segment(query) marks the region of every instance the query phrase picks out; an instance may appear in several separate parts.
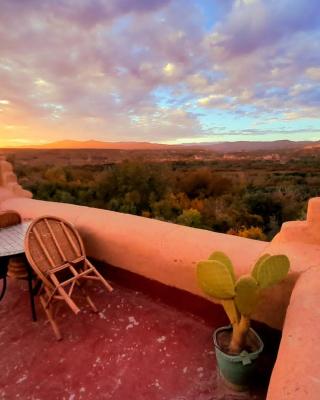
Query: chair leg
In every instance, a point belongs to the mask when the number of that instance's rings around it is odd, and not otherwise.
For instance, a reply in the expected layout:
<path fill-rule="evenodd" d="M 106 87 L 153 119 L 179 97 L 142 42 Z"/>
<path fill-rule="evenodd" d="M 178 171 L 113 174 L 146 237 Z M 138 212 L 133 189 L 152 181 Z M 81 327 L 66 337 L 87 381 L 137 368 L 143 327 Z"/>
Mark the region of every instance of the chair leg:
<path fill-rule="evenodd" d="M 98 310 L 94 303 L 90 297 L 90 296 L 85 294 L 86 299 L 89 305 L 90 305 L 94 312 L 98 312 Z"/>
<path fill-rule="evenodd" d="M 60 287 L 60 283 L 54 274 L 51 274 L 51 278 L 52 280 L 55 284 L 59 293 L 63 298 L 68 305 L 75 314 L 78 314 L 80 311 L 79 307 L 76 304 L 67 293 L 61 285 Z"/>
<path fill-rule="evenodd" d="M 105 279 L 97 270 L 92 264 L 89 260 L 86 260 L 86 264 L 87 262 L 89 266 L 93 268 L 93 270 L 92 272 L 98 277 L 102 283 L 110 293 L 111 291 L 112 293 L 113 289 L 112 287 Z"/>
<path fill-rule="evenodd" d="M 50 304 L 46 306 L 46 302 L 43 296 L 44 295 L 40 295 L 40 301 L 43 307 L 46 314 L 51 325 L 57 340 L 61 340 L 62 338 L 59 328 L 53 317 L 52 309 L 52 305 Z"/>
<path fill-rule="evenodd" d="M 76 282 L 81 292 L 82 292 L 86 299 L 89 305 L 90 305 L 94 312 L 98 312 L 98 310 L 94 303 L 90 297 L 80 283 L 80 282 L 76 281 L 78 282 Z"/>

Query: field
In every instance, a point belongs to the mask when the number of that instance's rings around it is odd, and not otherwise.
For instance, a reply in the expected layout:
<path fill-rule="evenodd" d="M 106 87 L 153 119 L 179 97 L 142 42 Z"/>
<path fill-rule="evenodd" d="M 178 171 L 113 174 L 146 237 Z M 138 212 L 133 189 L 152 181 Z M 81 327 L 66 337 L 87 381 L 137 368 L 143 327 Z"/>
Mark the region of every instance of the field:
<path fill-rule="evenodd" d="M 206 150 L 187 149 L 142 151 L 110 150 L 15 150 L 7 149 L 1 151 L 13 165 L 22 186 L 33 192 L 34 198 L 52 201 L 65 202 L 101 208 L 144 216 L 210 230 L 263 240 L 270 240 L 279 230 L 283 221 L 305 219 L 307 200 L 311 197 L 320 196 L 320 150 L 284 150 L 271 153 L 264 151 L 221 154 Z"/>

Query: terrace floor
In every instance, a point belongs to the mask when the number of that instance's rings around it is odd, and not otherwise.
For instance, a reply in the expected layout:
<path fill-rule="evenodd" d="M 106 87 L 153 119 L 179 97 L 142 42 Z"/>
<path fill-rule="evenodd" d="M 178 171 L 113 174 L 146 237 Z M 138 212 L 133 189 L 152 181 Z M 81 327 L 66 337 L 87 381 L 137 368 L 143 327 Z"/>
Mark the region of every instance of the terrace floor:
<path fill-rule="evenodd" d="M 91 295 L 101 312 L 93 313 L 84 303 L 82 311 L 76 316 L 63 306 L 57 319 L 64 337 L 62 341 L 56 341 L 50 326 L 46 320 L 42 311 L 37 303 L 38 322 L 32 322 L 29 308 L 27 287 L 26 282 L 9 280 L 7 292 L 0 305 L 0 399 L 9 400 L 13 399 L 34 400 L 120 399 L 185 400 L 191 399 L 208 400 L 265 399 L 265 388 L 257 388 L 254 392 L 236 393 L 226 387 L 217 373 L 211 337 L 214 326 L 203 319 L 188 312 L 180 310 L 146 294 L 112 281 L 115 290 L 110 294 L 98 287 L 90 287 Z M 221 317 L 217 314 L 216 325 L 221 325 Z"/>

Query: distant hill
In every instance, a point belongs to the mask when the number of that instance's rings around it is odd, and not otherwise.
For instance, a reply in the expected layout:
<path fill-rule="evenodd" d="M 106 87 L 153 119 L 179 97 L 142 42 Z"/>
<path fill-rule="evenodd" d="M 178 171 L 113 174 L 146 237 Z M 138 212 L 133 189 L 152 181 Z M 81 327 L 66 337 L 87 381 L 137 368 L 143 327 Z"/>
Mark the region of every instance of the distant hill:
<path fill-rule="evenodd" d="M 314 143 L 306 145 L 304 148 L 304 149 L 308 150 L 312 149 L 310 150 L 315 149 L 320 149 L 320 142 L 314 142 Z"/>
<path fill-rule="evenodd" d="M 39 145 L 23 146 L 23 148 L 46 149 L 113 149 L 132 150 L 143 149 L 147 150 L 160 149 L 165 149 L 171 147 L 168 145 L 155 143 L 143 142 L 108 142 L 93 140 L 84 141 L 72 140 L 64 140 L 51 143 L 43 144 Z"/>
<path fill-rule="evenodd" d="M 64 140 L 51 143 L 36 145 L 22 146 L 18 148 L 47 149 L 107 149 L 130 150 L 150 150 L 183 149 L 188 150 L 195 149 L 199 150 L 200 149 L 222 153 L 246 152 L 259 151 L 272 151 L 302 149 L 318 149 L 320 146 L 320 141 L 315 142 L 311 141 L 292 141 L 288 140 L 266 141 L 247 141 L 225 142 L 219 142 L 197 143 L 173 145 L 145 142 L 108 142 L 93 140 L 84 141 L 74 140 Z"/>
<path fill-rule="evenodd" d="M 296 141 L 298 142 L 287 140 L 279 140 L 275 141 L 240 141 L 232 142 L 210 143 L 206 143 L 198 144 L 202 148 L 208 149 L 218 152 L 228 153 L 229 152 L 246 152 L 262 150 L 269 151 L 273 151 L 291 149 L 301 149 L 307 146 L 313 146 L 319 142 L 303 141 Z M 194 147 L 196 144 L 192 144 Z"/>

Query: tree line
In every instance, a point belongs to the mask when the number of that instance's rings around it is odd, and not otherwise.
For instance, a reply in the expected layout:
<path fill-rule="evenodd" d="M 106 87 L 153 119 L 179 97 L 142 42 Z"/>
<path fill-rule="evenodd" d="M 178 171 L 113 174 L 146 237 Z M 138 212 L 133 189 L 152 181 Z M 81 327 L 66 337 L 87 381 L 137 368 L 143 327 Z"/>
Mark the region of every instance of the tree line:
<path fill-rule="evenodd" d="M 36 199 L 69 203 L 117 211 L 209 230 L 263 240 L 270 240 L 279 230 L 283 221 L 304 219 L 306 210 L 306 200 L 320 194 L 320 173 L 313 169 L 303 172 L 293 172 L 282 167 L 275 171 L 270 168 L 271 164 L 258 163 L 258 167 L 249 162 L 242 163 L 240 169 L 234 164 L 218 166 L 213 163 L 170 163 L 144 162 L 140 160 L 127 160 L 120 163 L 110 165 L 62 166 L 45 165 L 29 167 L 15 162 L 15 167 L 21 184 L 27 189 L 31 191 Z"/>

